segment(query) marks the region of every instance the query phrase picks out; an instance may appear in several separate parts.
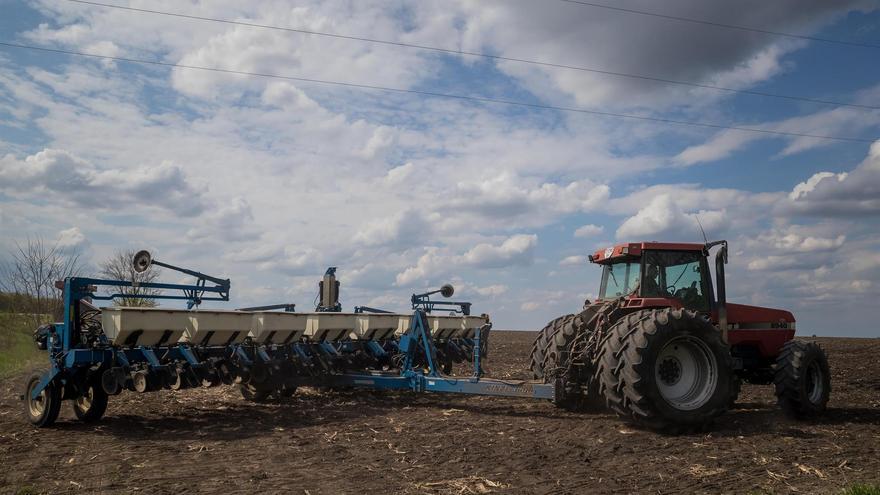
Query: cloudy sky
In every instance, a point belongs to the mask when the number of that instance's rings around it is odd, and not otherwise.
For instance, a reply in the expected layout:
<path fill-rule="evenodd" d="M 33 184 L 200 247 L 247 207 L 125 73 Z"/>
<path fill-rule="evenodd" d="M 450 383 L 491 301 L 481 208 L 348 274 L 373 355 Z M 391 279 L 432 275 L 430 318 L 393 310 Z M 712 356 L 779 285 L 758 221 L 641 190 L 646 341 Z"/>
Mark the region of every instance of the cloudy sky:
<path fill-rule="evenodd" d="M 483 57 L 117 9 L 62 0 L 0 2 L 0 42 L 183 65 L 411 90 L 416 94 L 91 58 L 0 46 L 0 256 L 26 237 L 41 236 L 81 253 L 94 266 L 118 248 L 150 248 L 157 258 L 232 278 L 234 305 L 295 302 L 308 309 L 325 266 L 339 265 L 343 304 L 406 310 L 409 293 L 450 281 L 478 312 L 490 313 L 498 328 L 532 329 L 596 296 L 599 269 L 586 261 L 587 253 L 623 240 L 700 240 L 698 217 L 710 236 L 731 241 L 730 300 L 792 309 L 805 334 L 879 336 L 875 304 L 880 291 L 880 47 L 880 4 L 866 1 L 791 0 L 727 2 L 626 0 L 613 5 L 807 36 L 784 37 L 597 8 L 560 0 L 459 0 L 113 1 L 116 5 L 495 55 Z M 699 122 L 772 131 L 750 132 L 424 95 L 427 91 L 659 119 Z M 577 67 L 839 103 L 820 103 L 615 76 Z M 848 141 L 801 137 L 792 134 L 846 137 Z M 846 40 L 850 45 L 807 38 Z"/>

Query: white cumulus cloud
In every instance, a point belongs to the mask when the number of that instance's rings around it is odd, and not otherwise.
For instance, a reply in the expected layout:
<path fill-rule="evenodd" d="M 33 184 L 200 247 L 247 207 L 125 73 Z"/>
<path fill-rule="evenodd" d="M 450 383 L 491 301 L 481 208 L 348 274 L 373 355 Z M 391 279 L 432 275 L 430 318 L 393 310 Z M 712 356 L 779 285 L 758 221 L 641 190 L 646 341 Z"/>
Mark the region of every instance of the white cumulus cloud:
<path fill-rule="evenodd" d="M 716 234 L 723 230 L 727 222 L 725 210 L 702 210 L 687 214 L 671 195 L 663 193 L 656 196 L 644 207 L 635 214 L 624 221 L 617 230 L 616 235 L 618 239 L 631 241 L 644 240 L 660 240 L 697 241 L 702 240 L 698 220 L 706 231 Z"/>
<path fill-rule="evenodd" d="M 820 172 L 813 175 L 805 181 L 797 184 L 789 194 L 790 206 L 795 212 L 819 216 L 837 216 L 865 214 L 875 214 L 880 212 L 880 140 L 873 143 L 865 160 L 850 172 L 835 173 L 829 172 Z"/>
<path fill-rule="evenodd" d="M 10 155 L 0 158 L 0 190 L 15 197 L 32 198 L 48 194 L 54 199 L 60 199 L 77 206 L 102 209 L 122 209 L 129 208 L 133 211 L 141 207 L 159 208 L 172 211 L 177 215 L 187 217 L 201 213 L 206 206 L 202 189 L 192 184 L 181 168 L 167 162 L 151 167 L 102 169 L 89 162 L 64 150 L 47 148 L 22 160 Z"/>
<path fill-rule="evenodd" d="M 562 266 L 570 266 L 585 265 L 588 261 L 587 256 L 572 255 L 574 256 L 569 256 L 562 259 L 559 263 Z"/>
<path fill-rule="evenodd" d="M 226 241 L 254 241 L 259 239 L 262 234 L 255 224 L 255 219 L 249 202 L 244 197 L 235 197 L 225 204 L 220 205 L 214 210 L 206 214 L 197 225 L 187 231 L 187 237 L 194 240 L 205 238 L 218 239 Z"/>
<path fill-rule="evenodd" d="M 411 284 L 419 280 L 428 280 L 455 269 L 464 267 L 488 269 L 530 265 L 534 258 L 534 252 L 538 239 L 536 234 L 516 234 L 506 239 L 499 244 L 480 243 L 461 254 L 452 254 L 448 248 L 428 247 L 415 265 L 408 267 L 396 275 L 396 285 L 402 285 Z"/>
<path fill-rule="evenodd" d="M 577 228 L 574 232 L 574 237 L 579 238 L 585 238 L 594 237 L 600 235 L 604 232 L 604 227 L 592 224 L 588 224 Z"/>
<path fill-rule="evenodd" d="M 469 250 L 461 256 L 460 260 L 463 264 L 483 268 L 495 268 L 516 265 L 528 265 L 533 261 L 535 247 L 538 239 L 537 235 L 519 234 L 510 237 L 499 245 L 494 245 L 486 243 L 481 243 Z"/>
<path fill-rule="evenodd" d="M 502 295 L 508 292 L 509 288 L 507 285 L 501 284 L 495 284 L 484 287 L 474 287 L 473 290 L 480 295 L 486 297 L 493 297 L 497 296 Z"/>
<path fill-rule="evenodd" d="M 68 229 L 65 229 L 59 232 L 57 238 L 57 247 L 62 250 L 69 252 L 76 252 L 87 246 L 89 243 L 85 235 L 78 227 L 75 226 Z"/>

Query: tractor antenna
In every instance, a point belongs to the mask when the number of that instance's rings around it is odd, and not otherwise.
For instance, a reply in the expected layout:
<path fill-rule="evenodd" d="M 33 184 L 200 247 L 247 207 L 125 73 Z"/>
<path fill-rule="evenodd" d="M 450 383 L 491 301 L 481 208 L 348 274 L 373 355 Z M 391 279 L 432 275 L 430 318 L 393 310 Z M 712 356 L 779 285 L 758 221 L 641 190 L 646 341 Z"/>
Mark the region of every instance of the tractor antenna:
<path fill-rule="evenodd" d="M 700 221 L 698 214 L 695 214 L 696 223 L 697 222 L 705 242 L 707 245 L 709 242 L 707 236 Z"/>

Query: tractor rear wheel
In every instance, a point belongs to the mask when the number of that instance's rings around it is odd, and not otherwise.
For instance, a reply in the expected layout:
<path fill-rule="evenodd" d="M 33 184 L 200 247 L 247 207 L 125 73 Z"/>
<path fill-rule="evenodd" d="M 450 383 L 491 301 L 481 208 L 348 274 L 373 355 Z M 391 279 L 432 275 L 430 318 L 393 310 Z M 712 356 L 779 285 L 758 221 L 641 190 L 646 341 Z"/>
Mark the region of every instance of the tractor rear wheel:
<path fill-rule="evenodd" d="M 97 380 L 91 380 L 81 395 L 72 401 L 72 408 L 77 418 L 84 422 L 94 422 L 100 420 L 106 411 L 108 403 L 108 394 Z"/>
<path fill-rule="evenodd" d="M 736 378 L 729 348 L 722 340 L 720 333 L 708 320 L 692 311 L 668 308 L 656 310 L 644 310 L 632 313 L 622 318 L 609 329 L 609 334 L 599 353 L 596 371 L 601 395 L 605 398 L 607 406 L 621 416 L 640 425 L 659 430 L 679 430 L 700 429 L 727 410 L 734 390 Z"/>
<path fill-rule="evenodd" d="M 802 417 L 817 414 L 824 411 L 828 402 L 831 389 L 830 378 L 830 372 L 825 352 L 817 343 L 792 340 L 786 343 L 777 359 L 774 380 L 778 402 L 781 408 L 788 414 L 795 417 Z"/>
<path fill-rule="evenodd" d="M 562 326 L 570 325 L 575 315 L 569 314 L 557 318 L 549 322 L 539 333 L 533 344 L 530 356 L 531 363 L 530 367 L 535 379 L 543 379 L 545 375 L 545 363 L 546 355 L 550 349 L 554 336 Z"/>
<path fill-rule="evenodd" d="M 595 314 L 595 310 L 588 308 L 577 314 L 566 315 L 550 322 L 540 333 L 533 346 L 531 358 L 532 371 L 536 378 L 541 379 L 546 383 L 554 382 L 556 389 L 556 398 L 552 401 L 556 406 L 571 409 L 578 409 L 592 406 L 590 399 L 597 397 L 597 388 L 594 374 L 587 361 L 580 364 L 587 367 L 586 371 L 571 368 L 572 360 L 582 356 L 571 356 L 572 346 L 576 339 L 586 337 L 585 333 L 594 330 L 587 328 L 587 324 Z M 573 372 L 578 376 L 570 376 Z"/>
<path fill-rule="evenodd" d="M 51 426 L 57 419 L 59 415 L 61 403 L 61 389 L 55 381 L 50 381 L 36 399 L 31 398 L 32 393 L 40 382 L 44 373 L 36 372 L 29 376 L 26 382 L 24 400 L 26 416 L 31 423 L 38 427 L 44 427 Z"/>

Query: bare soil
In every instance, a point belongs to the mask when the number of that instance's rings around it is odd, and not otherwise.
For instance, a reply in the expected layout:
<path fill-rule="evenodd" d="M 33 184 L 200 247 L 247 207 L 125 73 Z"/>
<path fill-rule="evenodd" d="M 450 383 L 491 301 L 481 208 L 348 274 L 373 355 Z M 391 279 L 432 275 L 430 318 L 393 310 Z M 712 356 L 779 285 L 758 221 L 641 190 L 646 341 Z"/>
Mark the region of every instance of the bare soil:
<path fill-rule="evenodd" d="M 736 409 L 719 419 L 709 433 L 674 436 L 639 430 L 606 413 L 577 413 L 560 410 L 545 401 L 445 395 L 421 395 L 365 391 L 337 392 L 300 391 L 288 401 L 265 404 L 246 403 L 232 387 L 138 394 L 127 392 L 112 398 L 106 418 L 95 426 L 77 423 L 67 403 L 55 428 L 37 430 L 24 421 L 20 400 L 22 374 L 0 384 L 0 491 L 12 493 L 71 492 L 100 493 L 297 493 L 301 494 L 394 493 L 834 493 L 854 483 L 880 483 L 880 339 L 818 339 L 829 353 L 833 372 L 831 405 L 824 417 L 802 422 L 787 419 L 776 407 L 770 386 L 745 386 Z M 528 354 L 534 334 L 529 332 L 494 332 L 488 366 L 491 376 L 526 380 Z"/>

